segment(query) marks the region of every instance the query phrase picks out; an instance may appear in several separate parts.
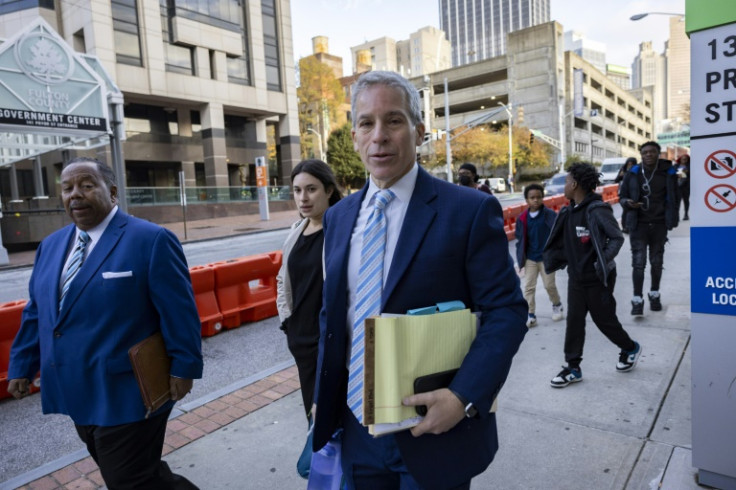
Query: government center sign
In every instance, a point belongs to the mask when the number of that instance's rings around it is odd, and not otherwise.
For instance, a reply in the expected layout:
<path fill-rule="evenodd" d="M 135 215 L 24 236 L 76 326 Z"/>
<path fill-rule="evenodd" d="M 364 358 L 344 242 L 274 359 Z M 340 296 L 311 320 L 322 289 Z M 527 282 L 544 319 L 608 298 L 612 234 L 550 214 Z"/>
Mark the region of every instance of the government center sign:
<path fill-rule="evenodd" d="M 109 132 L 106 95 L 104 82 L 82 58 L 72 51 L 63 39 L 40 18 L 33 24 L 10 40 L 0 46 L 0 131 L 74 134 L 78 132 L 90 132 L 92 136 Z"/>

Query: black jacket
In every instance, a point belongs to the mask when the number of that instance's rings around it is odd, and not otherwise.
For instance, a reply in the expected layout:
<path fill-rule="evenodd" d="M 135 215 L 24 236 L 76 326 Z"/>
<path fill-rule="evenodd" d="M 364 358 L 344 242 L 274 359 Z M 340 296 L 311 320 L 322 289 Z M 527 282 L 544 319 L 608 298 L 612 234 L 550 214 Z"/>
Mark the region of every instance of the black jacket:
<path fill-rule="evenodd" d="M 640 201 L 640 185 L 638 176 L 641 172 L 642 164 L 637 164 L 630 169 L 625 175 L 619 191 L 619 202 L 621 206 L 633 212 L 626 213 L 626 222 L 622 225 L 631 231 L 636 230 L 638 222 L 638 209 L 630 207 L 630 203 Z M 657 165 L 663 165 L 667 175 L 666 184 L 665 221 L 668 231 L 678 226 L 679 222 L 679 200 L 678 202 L 679 192 L 677 180 L 676 170 L 671 161 L 660 159 Z"/>
<path fill-rule="evenodd" d="M 595 271 L 597 276 L 603 284 L 607 286 L 608 274 L 616 268 L 615 258 L 624 242 L 623 235 L 615 218 L 610 204 L 602 201 L 599 195 L 594 194 L 585 198 L 593 200 L 588 205 L 586 211 L 586 218 L 597 257 L 595 264 Z M 560 210 L 543 251 L 543 259 L 546 272 L 550 273 L 565 268 L 568 264 L 568 259 L 564 247 L 564 236 L 565 228 L 573 203 Z M 605 267 L 600 266 L 605 263 Z"/>

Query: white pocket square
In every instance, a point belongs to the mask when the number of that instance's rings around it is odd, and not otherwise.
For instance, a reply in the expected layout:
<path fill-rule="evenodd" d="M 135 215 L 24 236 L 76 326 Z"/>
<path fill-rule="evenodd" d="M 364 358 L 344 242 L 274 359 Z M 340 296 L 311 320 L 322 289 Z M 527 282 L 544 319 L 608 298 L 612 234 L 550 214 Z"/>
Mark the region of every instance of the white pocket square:
<path fill-rule="evenodd" d="M 132 271 L 124 271 L 122 272 L 103 272 L 102 275 L 103 279 L 110 279 L 128 277 L 132 277 L 133 275 Z"/>

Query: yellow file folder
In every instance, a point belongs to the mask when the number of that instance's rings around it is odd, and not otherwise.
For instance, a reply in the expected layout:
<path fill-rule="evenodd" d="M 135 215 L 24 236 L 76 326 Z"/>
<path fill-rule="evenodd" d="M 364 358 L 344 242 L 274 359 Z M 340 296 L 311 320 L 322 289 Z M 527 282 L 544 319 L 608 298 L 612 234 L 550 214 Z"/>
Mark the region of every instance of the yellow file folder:
<path fill-rule="evenodd" d="M 403 406 L 401 402 L 404 397 L 414 394 L 413 381 L 418 377 L 458 368 L 469 350 L 477 332 L 477 317 L 468 309 L 428 315 L 396 315 L 368 318 L 365 325 L 364 392 L 364 425 L 399 424 L 393 427 L 369 428 L 372 433 L 376 434 L 408 428 L 418 424 L 421 419 L 417 414 L 414 406 Z"/>

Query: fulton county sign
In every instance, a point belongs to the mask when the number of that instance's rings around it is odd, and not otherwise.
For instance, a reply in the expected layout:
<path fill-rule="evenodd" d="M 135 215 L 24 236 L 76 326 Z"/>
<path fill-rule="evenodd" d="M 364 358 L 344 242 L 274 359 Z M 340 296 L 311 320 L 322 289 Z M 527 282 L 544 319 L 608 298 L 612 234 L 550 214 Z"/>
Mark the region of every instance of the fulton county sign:
<path fill-rule="evenodd" d="M 107 110 L 104 83 L 82 57 L 73 52 L 67 44 L 46 22 L 39 18 L 17 35 L 0 46 L 0 128 L 12 126 L 14 130 L 28 131 L 35 127 L 44 130 L 108 132 Z"/>

